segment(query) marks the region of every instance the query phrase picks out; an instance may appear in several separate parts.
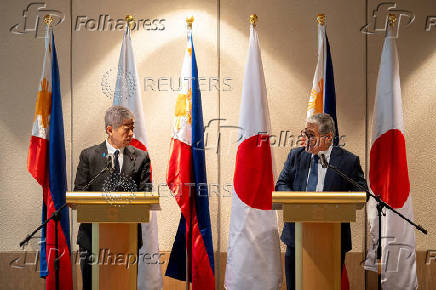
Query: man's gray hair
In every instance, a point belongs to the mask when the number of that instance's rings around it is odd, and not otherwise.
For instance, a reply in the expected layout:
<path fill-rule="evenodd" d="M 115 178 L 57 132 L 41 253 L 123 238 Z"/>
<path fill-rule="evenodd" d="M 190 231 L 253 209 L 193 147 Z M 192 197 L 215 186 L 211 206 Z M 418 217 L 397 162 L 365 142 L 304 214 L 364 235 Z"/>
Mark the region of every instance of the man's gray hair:
<path fill-rule="evenodd" d="M 335 123 L 333 119 L 329 114 L 323 113 L 319 113 L 311 116 L 307 119 L 307 123 L 316 124 L 318 125 L 318 129 L 320 134 L 324 135 L 325 134 L 332 133 L 333 136 L 335 136 L 336 131 L 335 127 Z"/>
<path fill-rule="evenodd" d="M 108 126 L 111 126 L 115 129 L 121 126 L 125 120 L 132 119 L 134 119 L 134 115 L 130 110 L 125 107 L 121 106 L 111 106 L 106 110 L 105 117 L 105 131 Z"/>

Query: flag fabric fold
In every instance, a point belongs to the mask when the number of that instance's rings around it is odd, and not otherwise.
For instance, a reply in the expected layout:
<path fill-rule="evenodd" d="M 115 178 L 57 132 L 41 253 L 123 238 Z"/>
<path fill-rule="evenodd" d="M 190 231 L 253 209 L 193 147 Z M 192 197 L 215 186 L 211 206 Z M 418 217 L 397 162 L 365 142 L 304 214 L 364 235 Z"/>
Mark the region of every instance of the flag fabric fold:
<path fill-rule="evenodd" d="M 181 217 L 168 265 L 166 272 L 167 276 L 184 281 L 188 275 L 192 285 L 192 290 L 215 289 L 214 264 L 214 259 L 207 184 L 204 145 L 204 130 L 201 97 L 198 80 L 198 72 L 191 30 L 188 30 L 187 44 L 181 75 L 182 87 L 176 101 L 174 122 L 170 148 L 170 156 L 167 174 L 167 183 L 181 209 Z"/>
<path fill-rule="evenodd" d="M 327 37 L 325 24 L 318 24 L 318 59 L 316 69 L 314 75 L 312 87 L 307 108 L 307 118 L 318 113 L 327 113 L 335 120 L 336 134 L 334 141 L 334 145 L 338 145 L 338 131 L 336 109 L 336 96 L 335 89 L 333 68 L 329 42 Z"/>
<path fill-rule="evenodd" d="M 280 289 L 282 282 L 282 275 L 279 238 L 276 212 L 272 210 L 272 192 L 274 188 L 274 182 L 271 150 L 269 141 L 270 125 L 266 87 L 257 32 L 251 24 L 250 33 L 248 55 L 245 71 L 241 102 L 239 126 L 242 131 L 242 137 L 238 146 L 233 184 L 232 205 L 227 256 L 227 263 L 225 277 L 225 289 Z"/>
<path fill-rule="evenodd" d="M 46 221 L 51 215 L 65 203 L 67 186 L 66 169 L 66 159 L 64 135 L 62 105 L 58 64 L 53 32 L 47 27 L 45 42 L 45 51 L 42 75 L 36 101 L 34 121 L 28 154 L 27 165 L 29 171 L 43 189 L 42 222 Z M 69 212 L 66 206 L 61 212 L 61 218 L 58 225 L 59 283 L 61 289 L 73 289 L 72 277 L 69 219 Z M 56 251 L 55 244 L 55 221 L 51 220 L 42 230 L 40 260 L 40 276 L 46 278 L 46 289 L 56 289 L 55 278 L 55 268 L 54 264 Z"/>
<path fill-rule="evenodd" d="M 403 114 L 399 70 L 399 63 L 396 42 L 390 27 L 384 43 L 379 70 L 374 108 L 370 156 L 370 168 L 369 175 L 370 187 L 373 193 L 379 196 L 387 203 L 408 218 L 413 220 L 413 207 L 408 172 L 405 143 Z M 381 271 L 383 289 L 416 289 L 418 285 L 416 273 L 416 244 L 414 228 L 390 210 L 385 210 L 385 216 L 382 216 L 382 235 L 381 239 L 382 251 Z M 365 263 L 365 269 L 374 271 L 378 270 L 376 258 L 376 252 L 379 241 L 378 231 L 379 227 L 376 202 L 371 198 L 367 206 L 368 219 L 370 226 L 370 246 Z"/>
<path fill-rule="evenodd" d="M 123 38 L 118 67 L 118 71 L 113 103 L 113 105 L 121 105 L 132 111 L 135 117 L 135 121 L 134 136 L 130 144 L 140 150 L 147 151 L 147 143 L 145 127 L 145 121 L 141 93 L 141 86 L 135 62 L 129 27 L 127 25 Z M 145 263 L 144 259 L 138 258 L 138 265 L 137 288 L 141 290 L 155 290 L 162 289 L 162 279 L 160 267 L 160 263 Z M 143 245 L 139 250 L 139 257 L 152 256 L 160 253 L 159 252 L 157 215 L 155 211 L 151 211 L 152 215 L 150 222 L 141 224 Z"/>

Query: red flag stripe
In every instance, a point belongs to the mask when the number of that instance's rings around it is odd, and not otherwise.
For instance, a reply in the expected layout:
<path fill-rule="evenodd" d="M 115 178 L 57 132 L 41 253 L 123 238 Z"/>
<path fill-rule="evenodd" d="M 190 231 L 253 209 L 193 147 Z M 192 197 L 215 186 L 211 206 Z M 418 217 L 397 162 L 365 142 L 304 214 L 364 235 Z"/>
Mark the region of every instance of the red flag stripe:
<path fill-rule="evenodd" d="M 30 142 L 28 153 L 27 162 L 27 167 L 30 174 L 35 178 L 38 183 L 42 186 L 48 185 L 48 165 L 47 160 L 48 152 L 49 140 L 34 136 L 32 136 Z"/>
<path fill-rule="evenodd" d="M 210 264 L 204 241 L 199 229 L 196 210 L 194 203 L 192 214 L 193 219 L 192 220 L 192 289 L 195 290 L 211 289 L 215 289 L 215 280 L 213 270 L 210 266 L 205 266 Z M 187 229 L 188 227 L 188 220 L 185 214 L 184 216 L 187 221 Z"/>
<path fill-rule="evenodd" d="M 349 290 L 350 288 L 348 276 L 345 264 L 343 266 L 341 277 L 341 290 Z"/>
<path fill-rule="evenodd" d="M 193 180 L 192 171 L 192 151 L 190 146 L 177 139 L 171 138 L 169 167 L 167 173 L 167 183 L 171 191 L 175 194 L 175 198 L 182 211 L 187 221 L 188 221 L 190 209 L 190 204 L 189 200 L 191 187 L 190 184 Z"/>
<path fill-rule="evenodd" d="M 70 252 L 67 244 L 66 237 L 70 233 L 65 234 L 59 222 L 58 227 L 58 249 L 59 268 L 61 269 L 59 272 L 59 289 L 72 290 L 73 287 Z M 50 274 L 46 277 L 46 290 L 56 290 L 54 260 L 55 262 L 55 223 L 52 219 L 47 225 L 46 244 L 47 261 L 48 269 Z M 47 212 L 47 219 L 51 216 L 54 211 L 56 211 L 50 190 L 47 188 L 46 200 Z"/>
<path fill-rule="evenodd" d="M 192 255 L 192 263 L 190 260 L 188 265 L 192 266 L 192 290 L 214 289 L 215 285 L 213 270 L 211 267 L 204 267 L 204 265 L 210 265 L 206 248 L 198 224 L 195 200 L 190 200 L 194 182 L 192 174 L 192 147 L 177 139 L 171 138 L 169 167 L 167 173 L 167 183 L 170 189 L 175 195 L 176 200 L 186 221 L 186 229 L 187 245 L 189 245 L 188 237 L 191 237 L 191 224 L 192 226 L 192 249 L 187 249 Z M 192 204 L 192 212 L 189 210 Z"/>
<path fill-rule="evenodd" d="M 236 164 L 234 178 L 234 186 L 240 200 L 252 208 L 267 210 L 272 210 L 272 192 L 274 189 L 274 182 L 272 170 L 272 162 L 269 135 L 265 134 L 260 134 L 251 137 L 245 140 L 239 145 L 236 160 Z"/>

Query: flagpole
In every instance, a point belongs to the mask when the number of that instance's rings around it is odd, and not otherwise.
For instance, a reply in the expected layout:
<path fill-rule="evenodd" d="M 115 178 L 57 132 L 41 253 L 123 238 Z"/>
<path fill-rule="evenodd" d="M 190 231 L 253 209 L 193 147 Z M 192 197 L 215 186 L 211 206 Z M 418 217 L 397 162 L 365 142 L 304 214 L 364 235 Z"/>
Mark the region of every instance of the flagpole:
<path fill-rule="evenodd" d="M 56 290 L 59 290 L 59 270 L 60 272 L 59 265 L 59 251 L 58 230 L 58 225 L 61 218 L 61 211 L 64 206 L 66 206 L 66 204 L 65 204 L 59 209 L 58 214 L 54 215 L 53 219 L 55 223 L 55 258 L 54 262 L 55 276 L 55 284 Z M 52 22 L 53 22 L 53 17 L 48 14 L 44 16 L 44 22 L 46 23 L 48 31 L 50 31 Z M 51 43 L 51 40 L 48 41 Z M 50 34 L 49 37 L 51 37 Z M 53 49 L 53 47 L 50 48 Z"/>
<path fill-rule="evenodd" d="M 381 290 L 382 288 L 381 282 L 382 278 L 381 276 L 382 268 L 382 245 L 381 247 L 382 232 L 381 227 L 382 229 L 382 216 L 383 204 L 381 203 L 377 203 L 376 207 L 378 215 L 378 222 L 379 226 L 378 229 L 378 234 L 379 238 L 377 248 L 377 260 L 378 268 L 377 275 L 378 289 Z M 389 14 L 388 19 L 388 28 L 386 29 L 390 30 L 393 26 L 396 21 L 396 15 L 393 14 Z"/>
<path fill-rule="evenodd" d="M 133 29 L 135 28 L 131 26 L 135 25 L 136 27 L 136 23 L 134 17 L 131 15 L 126 15 L 125 18 L 125 20 L 127 24 L 126 28 L 130 31 Z"/>
<path fill-rule="evenodd" d="M 194 21 L 194 17 L 192 16 L 190 17 L 186 17 L 187 33 L 187 40 L 189 40 L 192 34 L 192 24 Z"/>
<path fill-rule="evenodd" d="M 316 19 L 319 25 L 320 25 L 324 26 L 326 21 L 326 18 L 325 14 L 319 13 L 321 14 L 318 14 Z"/>
<path fill-rule="evenodd" d="M 55 212 L 52 216 L 55 223 L 55 258 L 54 262 L 55 278 L 55 284 L 56 290 L 59 290 L 59 270 L 60 272 L 59 265 L 60 267 L 59 260 L 59 250 L 58 229 L 58 225 L 61 218 L 61 211 L 66 205 L 65 203 L 59 210 L 55 211 Z M 51 25 L 52 24 L 54 19 L 51 15 L 48 14 L 44 16 L 44 22 L 47 26 L 48 32 L 52 28 Z M 51 44 L 51 40 L 49 40 L 50 42 Z"/>
<path fill-rule="evenodd" d="M 45 23 L 47 26 L 47 30 L 49 33 L 51 28 L 52 30 L 52 24 L 54 20 L 54 18 L 49 14 L 48 14 L 43 17 L 44 24 Z M 50 42 L 50 39 L 49 40 Z"/>
<path fill-rule="evenodd" d="M 47 26 L 50 27 L 54 19 L 53 18 L 51 15 L 48 14 L 44 16 L 44 21 Z"/>
<path fill-rule="evenodd" d="M 253 25 L 254 28 L 256 25 L 256 23 L 258 18 L 256 14 L 251 14 L 249 17 L 249 23 Z"/>
<path fill-rule="evenodd" d="M 190 214 L 189 223 L 189 231 L 186 231 L 187 235 L 189 233 L 187 238 L 186 259 L 186 290 L 190 290 L 190 279 L 192 271 L 192 228 L 193 210 L 194 202 L 193 204 L 194 197 L 192 194 L 192 187 L 190 187 L 189 194 L 189 201 L 190 205 L 189 216 Z M 192 24 L 194 21 L 194 16 L 189 16 L 191 17 L 186 17 L 187 35 L 187 41 L 190 41 L 192 34 Z M 192 88 L 192 83 L 189 83 L 188 87 Z M 192 72 L 190 77 L 191 77 L 190 81 L 192 82 Z M 196 194 L 196 191 L 193 193 Z"/>

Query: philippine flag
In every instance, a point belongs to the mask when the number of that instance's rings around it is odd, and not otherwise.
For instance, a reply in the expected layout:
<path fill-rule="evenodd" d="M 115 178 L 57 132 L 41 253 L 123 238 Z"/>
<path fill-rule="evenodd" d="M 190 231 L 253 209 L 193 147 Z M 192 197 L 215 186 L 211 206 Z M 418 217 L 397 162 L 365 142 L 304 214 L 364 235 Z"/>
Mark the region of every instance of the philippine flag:
<path fill-rule="evenodd" d="M 171 140 L 169 164 L 167 174 L 167 184 L 175 196 L 177 202 L 181 209 L 181 218 L 167 268 L 166 275 L 186 282 L 187 272 L 192 285 L 193 290 L 215 289 L 214 264 L 212 237 L 210 218 L 204 146 L 204 130 L 201 97 L 198 79 L 198 72 L 193 43 L 191 29 L 188 29 L 187 46 L 185 53 L 181 76 L 183 81 L 181 91 L 176 100 L 173 133 Z"/>
<path fill-rule="evenodd" d="M 321 113 L 327 113 L 334 119 L 336 128 L 336 135 L 334 141 L 334 145 L 338 145 L 338 131 L 336 111 L 336 98 L 334 78 L 332 59 L 330 51 L 330 46 L 326 32 L 326 25 L 323 20 L 318 20 L 318 59 L 309 100 L 307 110 L 307 118 L 314 114 Z M 320 14 L 317 19 L 324 19 L 325 15 Z"/>
<path fill-rule="evenodd" d="M 55 211 L 65 204 L 67 187 L 65 146 L 59 72 L 53 32 L 47 28 L 45 43 L 45 51 L 42 76 L 37 96 L 34 120 L 31 139 L 28 154 L 27 166 L 29 171 L 43 189 L 42 223 L 49 218 Z M 59 283 L 60 289 L 73 289 L 72 278 L 69 220 L 69 210 L 65 206 L 61 211 L 61 218 L 58 229 L 59 269 Z M 40 262 L 40 277 L 46 277 L 46 289 L 56 289 L 55 280 L 55 223 L 52 219 L 46 226 L 42 228 Z"/>

